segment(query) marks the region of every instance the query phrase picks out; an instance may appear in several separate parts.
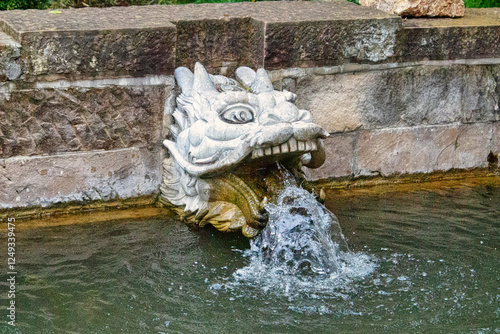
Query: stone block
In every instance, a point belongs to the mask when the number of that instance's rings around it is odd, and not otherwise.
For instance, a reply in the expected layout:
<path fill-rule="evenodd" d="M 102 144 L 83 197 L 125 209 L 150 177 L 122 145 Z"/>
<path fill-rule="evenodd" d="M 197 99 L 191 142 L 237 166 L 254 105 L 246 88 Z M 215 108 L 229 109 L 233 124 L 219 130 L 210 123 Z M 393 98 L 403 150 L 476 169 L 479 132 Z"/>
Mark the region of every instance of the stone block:
<path fill-rule="evenodd" d="M 463 0 L 360 0 L 360 5 L 365 6 L 373 7 L 386 12 L 406 17 L 459 17 L 464 16 L 465 8 Z"/>
<path fill-rule="evenodd" d="M 327 75 L 308 75 L 296 80 L 295 92 L 298 96 L 297 106 L 311 111 L 316 122 L 330 132 L 341 131 L 351 131 L 358 128 L 369 129 L 393 127 L 419 126 L 423 124 L 432 125 L 455 123 L 490 122 L 496 120 L 495 109 L 500 100 L 497 81 L 499 77 L 500 65 L 467 66 L 463 65 L 443 66 L 420 66 L 374 71 Z"/>
<path fill-rule="evenodd" d="M 443 60 L 496 58 L 500 58 L 500 19 L 500 8 L 467 8 L 465 17 L 457 18 L 443 18 L 439 19 L 427 18 L 404 20 L 403 24 L 404 28 L 400 37 L 399 49 L 394 53 L 401 55 L 399 61 Z"/>
<path fill-rule="evenodd" d="M 356 174 L 361 175 L 374 175 L 379 174 L 385 176 L 394 174 L 415 173 L 427 173 L 439 170 L 445 171 L 454 168 L 462 169 L 487 166 L 487 157 L 490 149 L 491 131 L 491 123 L 479 123 L 468 125 L 428 126 L 421 127 L 366 131 L 361 132 L 357 148 L 358 164 Z"/>
<path fill-rule="evenodd" d="M 207 65 L 207 70 L 212 73 L 217 72 L 217 69 L 231 64 L 234 69 L 239 65 L 253 66 L 258 59 L 252 59 L 251 55 L 253 50 L 251 42 L 258 38 L 259 30 L 253 31 L 254 26 L 250 18 L 230 18 L 226 20 L 201 20 L 185 21 L 181 20 L 177 22 L 177 33 L 176 66 L 184 66 L 193 68 L 196 61 Z"/>
<path fill-rule="evenodd" d="M 360 6 L 345 2 L 320 3 L 308 2 L 303 2 L 299 11 L 293 11 L 290 16 L 286 10 L 270 17 L 264 16 L 258 19 L 266 22 L 265 41 L 265 54 L 264 65 L 266 69 L 273 69 L 295 67 L 329 66 L 352 62 L 369 63 L 386 61 L 393 56 L 397 32 L 401 27 L 401 23 L 398 18 L 375 10 L 363 11 Z"/>
<path fill-rule="evenodd" d="M 77 10 L 73 9 L 62 10 L 62 14 L 52 14 L 48 11 L 31 10 L 19 11 L 7 11 L 0 14 L 0 27 L 22 45 L 21 55 L 24 65 L 24 72 L 29 77 L 44 75 L 67 75 L 74 78 L 128 75 L 137 77 L 149 74 L 168 74 L 173 72 L 176 32 L 175 25 L 168 21 L 149 20 L 137 13 L 121 9 L 110 11 L 92 8 Z"/>
<path fill-rule="evenodd" d="M 10 36 L 0 31 L 0 82 L 10 80 L 14 80 L 20 77 L 22 73 L 21 65 L 19 61 L 21 45 L 13 40 Z"/>
<path fill-rule="evenodd" d="M 493 134 L 491 148 L 494 154 L 500 154 L 500 122 L 494 122 L 493 125 Z"/>
<path fill-rule="evenodd" d="M 18 157 L 6 159 L 0 159 L 0 209 L 36 206 L 40 205 L 44 207 L 52 204 L 78 201 L 123 199 L 145 195 L 153 195 L 157 194 L 161 180 L 161 162 L 163 154 L 161 150 L 152 152 L 147 149 L 129 148 L 120 150 L 71 153 L 48 156 Z"/>
<path fill-rule="evenodd" d="M 165 86 L 124 87 L 110 86 L 108 87 L 87 89 L 76 87 L 61 89 L 40 89 L 12 91 L 8 94 L 0 94 L 0 130 L 2 134 L 0 138 L 0 158 L 5 158 L 21 155 L 25 156 L 77 151 L 88 151 L 100 149 L 108 150 L 135 146 L 142 147 L 161 145 L 162 137 L 162 121 L 165 96 Z"/>
<path fill-rule="evenodd" d="M 326 156 L 326 162 L 319 168 L 315 169 L 311 169 L 304 167 L 304 171 L 308 180 L 314 181 L 324 179 L 349 176 L 353 173 L 354 153 L 355 144 L 358 136 L 357 131 L 352 133 L 341 133 L 333 134 L 328 138 L 324 140 Z"/>
<path fill-rule="evenodd" d="M 449 148 L 453 148 L 453 153 L 452 168 L 463 169 L 479 167 L 484 167 L 488 166 L 487 159 L 491 147 L 492 125 L 491 123 L 476 123 L 472 124 L 465 124 L 458 127 L 459 132 L 456 139 L 454 145 Z M 445 164 L 438 160 L 438 165 L 440 170 L 445 170 L 441 166 Z"/>

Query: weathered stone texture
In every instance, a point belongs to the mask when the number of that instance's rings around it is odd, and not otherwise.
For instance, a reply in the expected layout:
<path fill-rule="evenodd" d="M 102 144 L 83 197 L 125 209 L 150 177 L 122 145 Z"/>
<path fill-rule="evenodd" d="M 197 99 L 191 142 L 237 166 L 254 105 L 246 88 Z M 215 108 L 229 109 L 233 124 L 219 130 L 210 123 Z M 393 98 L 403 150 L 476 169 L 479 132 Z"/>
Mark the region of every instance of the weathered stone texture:
<path fill-rule="evenodd" d="M 14 80 L 20 77 L 22 73 L 21 65 L 19 61 L 20 55 L 20 51 L 21 45 L 15 41 L 6 34 L 0 31 L 0 82 L 10 80 Z"/>
<path fill-rule="evenodd" d="M 221 68 L 248 65 L 256 67 L 281 68 L 289 66 L 302 66 L 344 63 L 349 61 L 370 62 L 379 62 L 390 58 L 393 54 L 397 31 L 402 27 L 400 18 L 369 8 L 364 8 L 345 1 L 331 3 L 309 2 L 290 2 L 186 5 L 180 6 L 156 6 L 125 8 L 63 10 L 61 15 L 51 14 L 47 11 L 10 11 L 0 13 L 0 28 L 12 36 L 23 46 L 21 55 L 26 64 L 25 71 L 27 77 L 41 75 L 61 75 L 79 78 L 127 75 L 138 77 L 148 74 L 171 74 L 174 68 L 180 66 L 193 66 L 195 61 L 200 61 L 213 72 Z"/>
<path fill-rule="evenodd" d="M 389 20 L 366 20 L 362 22 L 350 21 L 330 22 L 326 21 L 294 23 L 296 24 L 271 23 L 267 24 L 266 35 L 266 44 L 264 66 L 269 69 L 292 67 L 324 66 L 347 63 L 351 61 L 362 62 L 378 62 L 386 60 L 393 56 L 396 39 L 396 35 L 399 25 Z"/>
<path fill-rule="evenodd" d="M 137 77 L 149 74 L 159 74 L 172 73 L 174 67 L 175 29 L 173 27 L 157 30 L 109 31 L 58 32 L 53 34 L 30 34 L 25 36 L 21 42 L 23 46 L 21 54 L 22 58 L 26 62 L 25 71 L 27 76 L 33 76 L 55 74 L 65 74 L 78 77 L 83 73 L 87 76 L 100 77 L 124 75 L 129 75 Z"/>
<path fill-rule="evenodd" d="M 420 17 L 424 16 L 433 17 L 459 17 L 464 16 L 465 11 L 464 0 L 360 0 L 360 4 L 363 6 L 373 7 L 386 12 L 406 17 Z"/>
<path fill-rule="evenodd" d="M 355 132 L 342 134 L 340 133 L 331 135 L 330 137 L 324 140 L 325 145 L 326 159 L 324 165 L 316 169 L 309 169 L 304 166 L 304 169 L 306 176 L 309 180 L 318 180 L 331 178 L 348 176 L 353 174 L 354 155 L 358 134 Z"/>
<path fill-rule="evenodd" d="M 493 125 L 493 133 L 491 146 L 491 150 L 492 150 L 494 154 L 500 154 L 500 122 L 494 122 Z"/>
<path fill-rule="evenodd" d="M 17 157 L 6 159 L 0 159 L 0 209 L 17 207 L 42 206 L 73 201 L 107 200 L 157 194 L 161 178 L 161 168 L 162 152 L 151 152 L 147 149 L 129 148 L 114 151 L 84 152 L 49 156 Z"/>
<path fill-rule="evenodd" d="M 219 20 L 183 21 L 177 22 L 177 31 L 176 66 L 185 66 L 193 68 L 195 63 L 199 62 L 203 64 L 208 64 L 207 70 L 211 72 L 223 66 L 227 63 L 234 64 L 234 68 L 238 65 L 242 65 L 253 66 L 253 60 L 249 56 L 251 53 L 251 42 L 255 40 L 255 33 L 252 29 L 251 19 L 247 18 L 242 19 L 228 19 L 227 21 Z"/>
<path fill-rule="evenodd" d="M 73 151 L 86 151 L 102 149 L 106 150 L 136 146 L 141 147 L 160 145 L 162 138 L 162 119 L 165 88 L 160 86 L 151 86 L 147 87 L 110 87 L 99 89 L 85 89 L 79 88 L 31 90 L 14 91 L 8 94 L 0 94 L 0 157 L 6 158 L 21 155 L 28 156 Z"/>
<path fill-rule="evenodd" d="M 27 78 L 42 75 L 66 75 L 74 77 L 98 77 L 128 75 L 139 77 L 149 74 L 164 74 L 173 72 L 176 32 L 175 25 L 167 21 L 148 20 L 139 13 L 121 9 L 109 11 L 93 8 L 80 10 L 64 10 L 62 15 L 54 15 L 47 11 L 32 10 L 20 11 L 8 11 L 0 13 L 0 29 L 9 34 L 22 45 L 21 57 Z"/>
<path fill-rule="evenodd" d="M 183 65 L 191 67 L 195 61 L 200 61 L 215 74 L 220 69 L 229 73 L 238 66 L 247 65 L 272 69 L 295 67 L 327 66 L 354 63 L 381 63 L 385 62 L 484 58 L 500 56 L 500 29 L 499 12 L 495 9 L 468 9 L 465 18 L 430 20 L 431 19 L 408 20 L 368 7 L 363 7 L 344 1 L 324 2 L 275 2 L 158 6 L 120 8 L 63 10 L 61 15 L 51 14 L 47 11 L 7 11 L 0 13 L 0 28 L 22 45 L 21 62 L 27 79 L 42 75 L 73 78 L 98 78 L 127 75 L 137 77 L 149 74 L 171 74 L 174 68 Z"/>
<path fill-rule="evenodd" d="M 496 92 L 495 90 L 496 96 L 500 97 L 500 71 L 500 66 L 496 66 L 498 67 L 494 67 L 492 72 L 496 83 Z M 494 115 L 495 113 L 494 120 L 496 121 L 500 121 L 500 98 L 499 99 L 497 104 L 494 108 Z"/>
<path fill-rule="evenodd" d="M 469 8 L 464 17 L 455 19 L 449 18 L 437 19 L 427 18 L 403 20 L 404 29 L 400 37 L 396 53 L 400 55 L 399 61 L 443 60 L 454 59 L 500 58 L 500 8 Z"/>
<path fill-rule="evenodd" d="M 491 147 L 490 144 L 492 129 L 491 123 L 479 123 L 470 125 L 459 125 L 420 127 L 369 131 L 363 131 L 360 136 L 357 152 L 358 156 L 357 175 L 389 175 L 393 174 L 429 172 L 457 168 L 461 169 L 487 166 L 487 157 Z"/>
<path fill-rule="evenodd" d="M 286 86 L 298 95 L 297 106 L 311 111 L 316 122 L 330 132 L 341 131 L 349 131 L 360 128 L 368 129 L 392 127 L 447 124 L 458 122 L 466 123 L 494 121 L 498 117 L 496 109 L 500 100 L 499 83 L 500 65 L 477 66 L 456 65 L 452 66 L 420 66 L 378 71 L 350 73 L 333 75 L 315 75 L 298 78 L 294 84 Z"/>

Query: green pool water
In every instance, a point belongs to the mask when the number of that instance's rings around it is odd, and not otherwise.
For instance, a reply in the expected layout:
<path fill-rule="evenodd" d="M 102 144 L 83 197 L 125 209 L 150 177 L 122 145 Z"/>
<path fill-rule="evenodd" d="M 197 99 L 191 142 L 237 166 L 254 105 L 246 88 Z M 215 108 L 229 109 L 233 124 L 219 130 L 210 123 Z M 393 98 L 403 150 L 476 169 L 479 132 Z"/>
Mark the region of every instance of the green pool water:
<path fill-rule="evenodd" d="M 236 234 L 224 234 L 211 229 L 191 229 L 167 216 L 144 219 L 124 219 L 94 223 L 22 228 L 22 222 L 17 222 L 16 245 L 16 327 L 7 325 L 7 233 L 4 224 L 0 242 L 2 270 L 0 304 L 2 314 L 0 333 L 374 333 L 500 333 L 500 186 L 496 183 L 473 186 L 457 185 L 443 189 L 392 189 L 384 191 L 330 191 L 325 205 L 336 214 L 352 252 L 370 259 L 374 269 L 332 289 L 330 295 L 318 294 L 313 291 L 297 294 L 279 293 L 235 281 L 233 273 L 247 265 L 249 260 L 244 254 L 249 247 L 249 240 Z"/>

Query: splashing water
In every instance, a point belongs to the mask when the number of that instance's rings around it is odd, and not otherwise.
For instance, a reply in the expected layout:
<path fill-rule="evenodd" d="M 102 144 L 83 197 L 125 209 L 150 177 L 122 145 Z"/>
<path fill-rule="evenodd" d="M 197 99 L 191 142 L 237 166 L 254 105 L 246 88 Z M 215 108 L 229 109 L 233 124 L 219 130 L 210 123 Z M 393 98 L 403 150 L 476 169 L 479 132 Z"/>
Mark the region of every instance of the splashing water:
<path fill-rule="evenodd" d="M 230 290 L 242 285 L 247 287 L 252 286 L 260 289 L 264 292 L 292 298 L 306 295 L 323 298 L 335 298 L 349 289 L 348 284 L 355 279 L 362 278 L 372 273 L 377 266 L 377 262 L 374 258 L 362 253 L 354 253 L 349 250 L 335 215 L 318 202 L 312 194 L 294 185 L 288 184 L 273 204 L 269 204 L 265 207 L 269 214 L 269 220 L 265 229 L 255 238 L 251 242 L 251 249 L 244 254 L 249 258 L 249 265 L 233 273 L 233 280 L 226 285 Z"/>
<path fill-rule="evenodd" d="M 277 268 L 285 274 L 296 275 L 321 275 L 337 273 L 340 268 L 339 254 L 340 248 L 348 249 L 335 216 L 315 200 L 307 191 L 294 186 L 290 186 L 283 191 L 275 204 L 268 205 L 266 208 L 270 215 L 270 223 L 252 243 L 252 248 L 261 263 L 269 267 Z M 335 230 L 335 243 L 330 236 L 329 230 L 332 226 Z"/>

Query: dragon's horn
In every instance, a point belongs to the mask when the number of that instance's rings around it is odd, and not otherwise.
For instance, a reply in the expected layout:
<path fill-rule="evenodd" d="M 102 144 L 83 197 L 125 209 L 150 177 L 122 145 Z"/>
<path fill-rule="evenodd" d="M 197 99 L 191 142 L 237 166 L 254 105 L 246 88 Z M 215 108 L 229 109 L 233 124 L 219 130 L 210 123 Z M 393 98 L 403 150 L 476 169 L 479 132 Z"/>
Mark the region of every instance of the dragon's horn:
<path fill-rule="evenodd" d="M 245 89 L 251 89 L 252 83 L 254 82 L 256 75 L 255 71 L 248 67 L 238 67 L 235 73 L 238 80 L 242 85 Z"/>
<path fill-rule="evenodd" d="M 187 96 L 190 96 L 192 91 L 194 76 L 193 74 L 188 68 L 184 67 L 180 67 L 175 70 L 175 78 L 178 84 L 181 88 L 183 94 Z"/>
<path fill-rule="evenodd" d="M 251 86 L 251 91 L 258 94 L 260 93 L 267 92 L 272 92 L 274 89 L 272 83 L 265 70 L 261 68 L 262 69 L 258 69 L 254 80 Z"/>
<path fill-rule="evenodd" d="M 198 61 L 195 65 L 194 74 L 193 89 L 195 92 L 204 93 L 214 92 L 216 93 L 218 92 L 216 88 L 212 82 L 209 76 L 209 75 L 203 66 Z"/>

